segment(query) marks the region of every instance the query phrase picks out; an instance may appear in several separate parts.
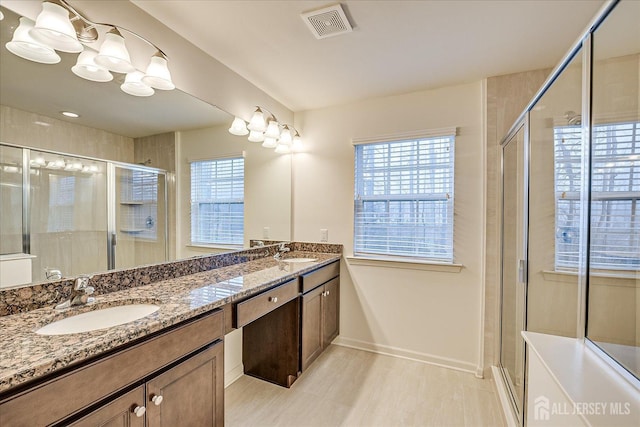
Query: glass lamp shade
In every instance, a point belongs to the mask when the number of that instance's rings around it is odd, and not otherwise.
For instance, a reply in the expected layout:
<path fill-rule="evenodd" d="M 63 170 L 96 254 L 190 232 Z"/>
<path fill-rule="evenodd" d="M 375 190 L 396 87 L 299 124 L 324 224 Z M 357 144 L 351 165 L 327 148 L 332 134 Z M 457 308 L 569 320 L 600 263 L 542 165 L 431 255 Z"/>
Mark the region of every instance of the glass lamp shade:
<path fill-rule="evenodd" d="M 4 15 L 2 11 L 0 11 L 0 21 L 4 19 Z"/>
<path fill-rule="evenodd" d="M 30 30 L 33 29 L 34 22 L 26 17 L 21 17 L 19 21 L 19 25 L 15 30 L 11 41 L 6 44 L 7 49 L 12 53 L 18 56 L 31 61 L 46 64 L 54 64 L 59 63 L 61 59 L 54 49 L 42 44 L 35 40 L 30 34 Z"/>
<path fill-rule="evenodd" d="M 279 154 L 287 154 L 291 152 L 291 148 L 290 145 L 284 144 L 277 144 L 279 145 L 275 148 L 275 152 Z"/>
<path fill-rule="evenodd" d="M 103 67 L 96 64 L 94 60 L 97 54 L 96 51 L 87 48 L 79 55 L 76 64 L 71 69 L 74 74 L 84 79 L 96 82 L 108 82 L 113 79 L 113 75 Z"/>
<path fill-rule="evenodd" d="M 151 96 L 155 93 L 154 89 L 148 86 L 142 82 L 143 73 L 139 71 L 134 71 L 126 75 L 125 82 L 121 85 L 121 89 L 126 93 L 134 96 L 145 97 Z"/>
<path fill-rule="evenodd" d="M 229 132 L 234 135 L 241 136 L 247 135 L 249 132 L 246 126 L 246 124 L 244 120 L 238 117 L 235 117 L 230 128 L 229 127 Z"/>
<path fill-rule="evenodd" d="M 75 29 L 70 21 L 68 10 L 57 4 L 46 2 L 42 2 L 43 9 L 37 17 L 35 23 L 34 27 L 30 32 L 31 36 L 37 41 L 57 50 L 72 53 L 78 53 L 83 50 L 83 46 L 78 40 Z"/>
<path fill-rule="evenodd" d="M 267 148 L 274 148 L 277 146 L 277 142 L 275 138 L 269 137 L 265 137 L 262 147 Z"/>
<path fill-rule="evenodd" d="M 265 138 L 271 138 L 276 139 L 280 137 L 280 131 L 278 122 L 274 120 L 270 120 L 268 126 L 265 132 Z"/>
<path fill-rule="evenodd" d="M 135 71 L 135 69 L 131 63 L 129 53 L 125 45 L 124 39 L 118 30 L 114 28 L 107 33 L 98 54 L 94 59 L 95 63 L 105 68 L 110 71 L 121 73 L 131 73 Z"/>
<path fill-rule="evenodd" d="M 167 61 L 165 57 L 160 53 L 158 53 L 151 58 L 145 74 L 142 80 L 144 83 L 156 89 L 163 90 L 172 90 L 176 88 L 172 81 L 170 72 L 168 68 Z"/>
<path fill-rule="evenodd" d="M 253 131 L 250 131 L 248 139 L 251 142 L 263 142 L 265 138 L 263 132 L 255 131 L 251 130 Z"/>
<path fill-rule="evenodd" d="M 263 113 L 261 109 L 257 108 L 252 117 L 247 127 L 250 131 L 263 132 L 267 129 L 267 127 Z"/>
<path fill-rule="evenodd" d="M 291 145 L 292 141 L 292 136 L 289 128 L 286 124 L 281 132 L 280 139 L 280 144 L 289 145 Z"/>
<path fill-rule="evenodd" d="M 301 151 L 302 149 L 302 141 L 300 136 L 298 135 L 297 135 L 293 137 L 293 139 L 291 147 L 292 151 Z"/>

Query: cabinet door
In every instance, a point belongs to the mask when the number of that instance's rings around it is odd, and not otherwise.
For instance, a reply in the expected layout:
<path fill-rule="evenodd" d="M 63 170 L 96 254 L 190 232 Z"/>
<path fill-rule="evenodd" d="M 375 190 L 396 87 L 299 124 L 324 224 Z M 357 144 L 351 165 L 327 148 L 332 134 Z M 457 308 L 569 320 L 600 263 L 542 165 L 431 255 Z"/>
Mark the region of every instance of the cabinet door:
<path fill-rule="evenodd" d="M 318 357 L 322 350 L 323 341 L 322 330 L 322 316 L 323 318 L 322 307 L 324 290 L 323 285 L 302 296 L 303 307 L 302 305 L 302 347 L 301 351 L 302 367 L 303 371 Z"/>
<path fill-rule="evenodd" d="M 139 417 L 133 410 L 144 407 L 145 397 L 144 385 L 137 388 L 114 400 L 104 406 L 81 419 L 69 425 L 71 427 L 93 427 L 97 426 L 104 427 L 144 427 L 144 411 L 138 410 Z"/>
<path fill-rule="evenodd" d="M 335 278 L 324 285 L 323 300 L 323 320 L 322 324 L 323 328 L 323 349 L 327 347 L 339 333 L 339 278 Z"/>
<path fill-rule="evenodd" d="M 223 342 L 218 343 L 185 361 L 147 383 L 147 418 L 149 427 L 199 426 L 197 427 L 223 426 L 224 408 L 223 395 L 224 391 Z"/>

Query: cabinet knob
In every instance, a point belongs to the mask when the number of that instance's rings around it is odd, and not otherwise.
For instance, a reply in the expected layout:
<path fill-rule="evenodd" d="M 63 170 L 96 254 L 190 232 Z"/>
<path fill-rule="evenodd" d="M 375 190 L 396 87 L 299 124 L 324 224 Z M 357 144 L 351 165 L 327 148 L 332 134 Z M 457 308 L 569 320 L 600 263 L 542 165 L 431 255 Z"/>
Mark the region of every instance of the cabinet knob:
<path fill-rule="evenodd" d="M 325 296 L 327 296 L 331 293 L 330 292 L 328 289 L 325 294 Z"/>
<path fill-rule="evenodd" d="M 146 407 L 142 406 L 136 406 L 132 411 L 136 416 L 137 417 L 141 417 L 145 414 L 146 410 Z"/>
<path fill-rule="evenodd" d="M 163 399 L 163 396 L 161 395 L 155 395 L 151 398 L 151 402 L 152 402 L 157 406 L 158 406 L 162 403 Z"/>
<path fill-rule="evenodd" d="M 278 299 L 277 297 L 269 297 L 269 301 L 275 303 L 277 303 Z"/>

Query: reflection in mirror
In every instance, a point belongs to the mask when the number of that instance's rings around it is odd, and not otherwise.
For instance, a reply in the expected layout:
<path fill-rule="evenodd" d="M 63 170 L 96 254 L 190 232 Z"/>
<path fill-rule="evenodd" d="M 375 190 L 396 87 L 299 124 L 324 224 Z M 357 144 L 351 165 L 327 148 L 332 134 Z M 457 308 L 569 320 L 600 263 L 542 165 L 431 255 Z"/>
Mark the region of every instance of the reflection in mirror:
<path fill-rule="evenodd" d="M 577 328 L 579 279 L 578 272 L 581 217 L 582 128 L 581 123 L 582 101 L 582 49 L 579 49 L 563 71 L 530 111 L 530 152 L 528 256 L 527 317 L 527 331 L 575 337 Z"/>
<path fill-rule="evenodd" d="M 640 110 L 640 28 L 637 18 L 640 14 L 640 2 L 620 2 L 593 35 L 592 106 L 592 130 L 591 209 L 588 290 L 587 337 L 608 353 L 630 372 L 640 379 Z"/>
<path fill-rule="evenodd" d="M 89 206 L 88 195 L 94 200 L 103 196 L 96 192 L 74 193 L 74 199 L 84 219 L 80 222 L 88 235 L 73 243 L 78 251 L 84 248 L 83 256 L 93 252 L 100 253 L 100 260 L 91 258 L 89 270 L 81 271 L 72 266 L 61 274 L 65 276 L 103 271 L 113 265 L 117 268 L 131 267 L 164 259 L 161 240 L 168 242 L 168 259 L 211 253 L 214 247 L 189 247 L 189 160 L 211 159 L 244 152 L 246 161 L 245 192 L 245 245 L 252 239 L 290 240 L 291 159 L 229 134 L 227 130 L 233 118 L 228 113 L 178 90 L 157 92 L 153 97 L 144 98 L 127 95 L 120 88 L 125 76 L 116 73 L 113 81 L 105 83 L 90 82 L 74 75 L 69 69 L 76 64 L 77 55 L 60 53 L 61 63 L 50 65 L 34 63 L 11 54 L 5 47 L 18 24 L 19 16 L 1 6 L 4 18 L 0 24 L 0 143 L 7 144 L 0 149 L 0 197 L 2 201 L 2 229 L 8 237 L 0 239 L 0 253 L 0 263 L 11 257 L 12 267 L 0 266 L 1 271 L 23 271 L 26 262 L 35 264 L 33 278 L 13 278 L 23 284 L 44 280 L 46 267 L 57 271 L 56 263 L 33 258 L 34 254 L 23 250 L 28 246 L 45 250 L 56 247 L 62 229 L 52 230 L 42 220 L 52 215 L 50 205 L 35 205 L 25 225 L 22 220 L 22 182 L 20 176 L 22 161 L 22 150 L 11 146 L 27 147 L 45 153 L 108 162 L 121 162 L 134 166 L 140 164 L 167 171 L 167 181 L 158 177 L 154 191 L 167 193 L 166 218 L 160 214 L 164 209 L 160 198 L 157 203 L 158 217 L 133 206 L 154 205 L 152 201 L 125 200 L 110 225 L 120 235 L 98 237 L 98 233 L 106 233 L 106 208 L 101 211 L 100 205 Z M 33 178 L 32 185 L 38 185 L 36 193 L 48 199 L 53 187 L 61 189 L 72 177 L 83 183 L 83 188 L 90 188 L 87 173 L 61 170 Z M 108 264 L 103 257 L 110 247 L 103 239 L 125 242 L 131 238 L 155 247 L 154 251 L 163 254 L 162 258 L 148 258 L 149 251 L 142 250 L 128 252 L 131 256 L 117 257 Z M 25 226 L 39 235 L 25 244 L 22 237 Z M 61 116 L 60 111 L 73 111 L 81 115 L 74 119 Z M 119 185 L 135 181 L 121 176 Z M 163 221 L 168 225 L 168 236 L 162 234 Z M 61 212 L 66 208 L 58 205 L 54 210 Z M 116 227 L 121 222 L 130 226 Z M 65 253 L 71 259 L 76 255 Z M 44 176 L 52 179 L 45 183 Z"/>

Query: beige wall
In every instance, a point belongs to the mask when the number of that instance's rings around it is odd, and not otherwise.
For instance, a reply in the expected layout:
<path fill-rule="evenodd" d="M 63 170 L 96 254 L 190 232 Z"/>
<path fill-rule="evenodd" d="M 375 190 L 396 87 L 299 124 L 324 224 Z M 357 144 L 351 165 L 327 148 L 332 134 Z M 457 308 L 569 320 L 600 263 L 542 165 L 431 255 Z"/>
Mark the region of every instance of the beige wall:
<path fill-rule="evenodd" d="M 454 126 L 459 128 L 456 145 L 454 256 L 456 262 L 464 265 L 460 272 L 449 272 L 367 265 L 359 265 L 349 260 L 343 263 L 341 281 L 341 327 L 339 343 L 425 360 L 475 372 L 480 363 L 480 337 L 482 328 L 483 234 L 483 146 L 481 82 L 395 96 L 372 99 L 348 105 L 296 113 L 296 126 L 303 132 L 305 139 L 305 152 L 294 155 L 293 192 L 294 241 L 319 241 L 321 228 L 328 228 L 329 241 L 344 244 L 346 257 L 353 253 L 354 150 L 350 138 L 364 137 Z"/>
<path fill-rule="evenodd" d="M 245 137 L 231 135 L 228 131 L 228 124 L 191 131 L 178 132 L 177 139 L 177 216 L 177 258 L 199 255 L 212 252 L 212 248 L 199 248 L 190 246 L 190 161 L 212 159 L 245 154 L 245 205 L 244 240 L 247 247 L 250 239 L 263 239 L 263 227 L 268 227 L 270 240 L 291 240 L 291 155 L 276 154 L 273 149 L 262 148 L 261 144 L 248 142 Z M 230 249 L 220 249 L 216 251 L 227 251 Z"/>

